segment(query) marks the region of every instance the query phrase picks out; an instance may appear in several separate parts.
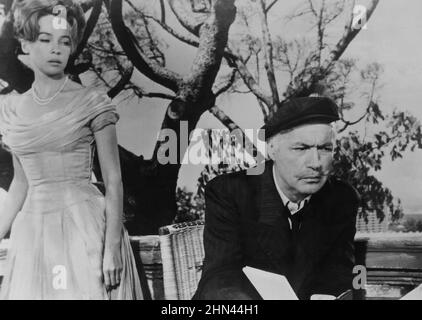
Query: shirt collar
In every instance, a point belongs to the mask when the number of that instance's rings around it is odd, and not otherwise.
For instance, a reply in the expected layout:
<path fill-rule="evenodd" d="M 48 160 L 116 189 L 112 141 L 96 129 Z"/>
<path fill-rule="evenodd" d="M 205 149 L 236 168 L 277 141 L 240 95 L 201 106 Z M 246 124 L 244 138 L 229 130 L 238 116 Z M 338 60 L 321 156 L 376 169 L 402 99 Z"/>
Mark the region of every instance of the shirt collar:
<path fill-rule="evenodd" d="M 283 204 L 287 206 L 289 210 L 292 215 L 301 210 L 310 199 L 312 195 L 310 195 L 298 203 L 291 201 L 283 192 L 279 186 L 276 179 L 275 165 L 273 165 L 272 169 L 273 173 L 273 177 L 276 188 L 282 200 Z"/>

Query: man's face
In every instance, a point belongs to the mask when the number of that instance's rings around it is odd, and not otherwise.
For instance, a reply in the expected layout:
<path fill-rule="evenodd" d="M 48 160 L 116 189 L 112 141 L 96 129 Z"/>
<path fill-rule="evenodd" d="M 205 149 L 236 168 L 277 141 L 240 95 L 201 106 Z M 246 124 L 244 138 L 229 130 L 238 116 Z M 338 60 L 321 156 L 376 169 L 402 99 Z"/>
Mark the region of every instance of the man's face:
<path fill-rule="evenodd" d="M 40 18 L 39 21 L 40 31 L 38 37 L 35 42 L 23 41 L 23 47 L 24 51 L 28 52 L 32 67 L 49 76 L 58 75 L 62 74 L 67 64 L 71 51 L 72 47 L 69 24 L 65 29 L 57 28 L 56 17 L 52 15 L 48 15 Z"/>
<path fill-rule="evenodd" d="M 325 183 L 332 168 L 334 135 L 332 128 L 329 124 L 307 124 L 295 128 L 290 131 L 276 135 L 269 140 L 268 145 L 269 155 L 274 161 L 276 169 L 277 180 L 283 192 L 293 201 L 299 201 L 306 197 L 319 191 Z"/>

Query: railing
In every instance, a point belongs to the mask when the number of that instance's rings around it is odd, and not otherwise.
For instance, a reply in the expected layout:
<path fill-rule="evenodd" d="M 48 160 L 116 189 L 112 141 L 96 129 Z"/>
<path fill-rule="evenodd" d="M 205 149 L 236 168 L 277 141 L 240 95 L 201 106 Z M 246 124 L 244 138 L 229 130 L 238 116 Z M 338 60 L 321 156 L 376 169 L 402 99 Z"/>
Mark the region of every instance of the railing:
<path fill-rule="evenodd" d="M 357 264 L 364 264 L 367 271 L 367 282 L 365 296 L 366 299 L 398 299 L 414 288 L 422 283 L 422 233 L 382 233 L 378 234 L 357 234 L 356 238 L 357 256 Z"/>
<path fill-rule="evenodd" d="M 384 234 L 357 234 L 356 239 L 356 264 L 360 264 L 365 265 L 367 272 L 367 284 L 360 297 L 366 299 L 398 299 L 411 290 L 422 283 L 422 233 L 388 233 Z M 142 260 L 151 294 L 153 299 L 158 300 L 164 299 L 164 293 L 163 272 L 160 248 L 160 239 L 158 235 L 153 235 L 149 236 L 143 236 L 131 237 L 132 246 L 134 250 L 135 255 Z"/>
<path fill-rule="evenodd" d="M 417 286 L 422 283 L 422 233 L 397 233 L 365 234 L 361 233 L 356 235 L 356 264 L 361 264 L 365 266 L 367 271 L 367 282 L 365 288 L 355 297 L 363 299 L 398 299 Z M 164 287 L 162 271 L 159 236 L 149 236 L 145 237 L 137 237 L 132 239 L 140 242 L 139 253 L 144 264 L 151 292 L 154 299 L 164 299 Z"/>

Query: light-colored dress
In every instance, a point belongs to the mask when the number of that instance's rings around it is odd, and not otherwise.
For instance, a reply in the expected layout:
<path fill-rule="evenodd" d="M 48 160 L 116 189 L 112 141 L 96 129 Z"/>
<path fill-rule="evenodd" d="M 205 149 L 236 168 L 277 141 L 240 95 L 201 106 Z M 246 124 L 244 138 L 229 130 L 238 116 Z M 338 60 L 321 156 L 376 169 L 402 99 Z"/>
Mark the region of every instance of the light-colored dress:
<path fill-rule="evenodd" d="M 6 271 L 0 288 L 0 298 L 5 299 L 143 299 L 142 291 L 127 232 L 123 228 L 121 250 L 123 265 L 120 287 L 108 292 L 104 286 L 102 268 L 105 232 L 105 198 L 91 181 L 94 133 L 107 125 L 115 123 L 120 119 L 116 109 L 107 95 L 91 88 L 81 88 L 67 105 L 47 111 L 36 119 L 21 117 L 15 110 L 23 100 L 23 95 L 11 95 L 0 98 L 0 130 L 3 146 L 19 158 L 28 181 L 29 187 L 26 199 L 21 210 L 17 215 L 12 225 Z"/>

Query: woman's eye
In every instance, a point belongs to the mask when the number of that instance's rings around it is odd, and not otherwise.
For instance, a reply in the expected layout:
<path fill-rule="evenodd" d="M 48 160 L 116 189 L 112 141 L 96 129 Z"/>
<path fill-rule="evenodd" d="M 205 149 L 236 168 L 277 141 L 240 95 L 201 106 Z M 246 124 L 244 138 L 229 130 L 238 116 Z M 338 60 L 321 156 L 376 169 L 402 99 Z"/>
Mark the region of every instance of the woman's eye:
<path fill-rule="evenodd" d="M 46 43 L 50 41 L 47 39 L 40 39 L 40 42 L 43 42 Z"/>

